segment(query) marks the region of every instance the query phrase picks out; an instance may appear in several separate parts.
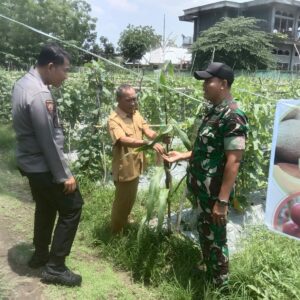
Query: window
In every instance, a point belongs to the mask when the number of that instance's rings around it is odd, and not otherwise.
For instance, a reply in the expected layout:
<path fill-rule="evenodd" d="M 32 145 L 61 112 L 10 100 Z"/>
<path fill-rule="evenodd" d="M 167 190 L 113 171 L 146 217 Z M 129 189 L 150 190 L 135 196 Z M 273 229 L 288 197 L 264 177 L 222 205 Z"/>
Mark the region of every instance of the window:
<path fill-rule="evenodd" d="M 282 11 L 277 10 L 275 13 L 276 16 L 282 16 L 291 18 L 295 18 L 294 17 L 293 13 L 290 13 Z"/>
<path fill-rule="evenodd" d="M 300 64 L 294 64 L 293 67 L 293 71 L 300 71 Z"/>
<path fill-rule="evenodd" d="M 275 20 L 273 32 L 275 31 L 283 33 L 288 34 L 289 37 L 293 37 L 294 21 L 294 15 L 291 13 L 276 11 L 275 16 Z M 298 26 L 299 28 L 299 23 Z"/>
<path fill-rule="evenodd" d="M 290 55 L 290 51 L 287 49 L 273 49 L 272 51 L 272 55 L 273 54 L 288 56 Z"/>
<path fill-rule="evenodd" d="M 277 69 L 280 70 L 288 70 L 288 63 L 277 63 Z"/>

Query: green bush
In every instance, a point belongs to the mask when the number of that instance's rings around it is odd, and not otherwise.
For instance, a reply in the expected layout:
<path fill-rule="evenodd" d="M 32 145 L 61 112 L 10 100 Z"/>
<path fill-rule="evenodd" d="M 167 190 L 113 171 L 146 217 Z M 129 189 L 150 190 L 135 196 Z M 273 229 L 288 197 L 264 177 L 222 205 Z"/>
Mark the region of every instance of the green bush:
<path fill-rule="evenodd" d="M 0 68 L 0 122 L 2 123 L 6 123 L 12 120 L 11 107 L 11 95 L 14 82 L 20 77 L 22 76 L 22 72 L 12 72 L 6 71 Z"/>
<path fill-rule="evenodd" d="M 111 141 L 107 131 L 106 122 L 110 112 L 115 106 L 114 90 L 119 84 L 127 82 L 132 84 L 139 89 L 139 108 L 150 124 L 162 125 L 173 119 L 180 123 L 180 127 L 186 131 L 190 137 L 195 133 L 199 119 L 205 108 L 206 104 L 202 97 L 202 87 L 200 82 L 186 76 L 179 76 L 173 72 L 172 66 L 168 65 L 160 72 L 156 72 L 143 76 L 108 70 L 102 63 L 94 62 L 87 65 L 78 72 L 70 74 L 70 78 L 56 94 L 66 134 L 67 150 L 77 150 L 79 158 L 75 166 L 77 176 L 88 177 L 96 181 L 100 179 L 104 182 L 110 178 L 111 158 Z M 239 101 L 249 120 L 250 129 L 247 142 L 247 147 L 238 180 L 236 191 L 236 196 L 240 203 L 245 202 L 249 193 L 256 190 L 265 188 L 267 183 L 269 159 L 274 115 L 276 100 L 283 98 L 298 98 L 300 94 L 300 83 L 297 77 L 280 77 L 278 73 L 273 79 L 257 76 L 253 74 L 243 74 L 236 78 L 233 88 L 233 94 Z M 0 122 L 8 122 L 11 118 L 10 92 L 14 81 L 21 73 L 8 72 L 1 70 L 0 75 Z M 188 94 L 185 97 L 182 92 Z"/>

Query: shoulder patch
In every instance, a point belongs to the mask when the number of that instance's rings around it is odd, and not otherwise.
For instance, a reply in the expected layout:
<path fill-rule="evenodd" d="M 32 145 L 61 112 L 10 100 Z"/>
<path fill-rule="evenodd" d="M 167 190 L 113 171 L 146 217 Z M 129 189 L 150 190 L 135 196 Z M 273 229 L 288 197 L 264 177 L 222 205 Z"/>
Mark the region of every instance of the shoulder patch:
<path fill-rule="evenodd" d="M 53 100 L 47 100 L 45 101 L 47 110 L 50 114 L 53 114 L 54 110 L 54 107 L 55 105 Z"/>

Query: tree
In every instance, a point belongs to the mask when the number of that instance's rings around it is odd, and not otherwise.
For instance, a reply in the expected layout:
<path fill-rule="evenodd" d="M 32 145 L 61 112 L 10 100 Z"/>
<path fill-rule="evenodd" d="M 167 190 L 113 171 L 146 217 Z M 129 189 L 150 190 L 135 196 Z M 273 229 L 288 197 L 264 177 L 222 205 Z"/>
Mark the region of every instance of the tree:
<path fill-rule="evenodd" d="M 0 12 L 6 16 L 47 33 L 51 34 L 65 41 L 70 42 L 78 46 L 88 50 L 92 48 L 95 42 L 96 36 L 95 27 L 96 19 L 90 16 L 91 6 L 84 0 L 20 0 L 16 1 L 8 0 L 1 0 L 0 7 Z M 1 38 L 0 51 L 0 64 L 7 65 L 9 57 L 15 57 L 14 63 L 16 67 L 32 64 L 35 60 L 43 43 L 53 40 L 19 25 L 0 18 L 0 34 Z M 72 53 L 73 63 L 79 63 L 83 60 L 83 55 L 73 48 L 67 50 Z M 18 65 L 17 61 L 21 62 Z"/>
<path fill-rule="evenodd" d="M 275 61 L 271 51 L 274 46 L 271 43 L 272 35 L 261 30 L 257 24 L 263 21 L 252 18 L 239 17 L 237 18 L 225 18 L 201 34 L 192 47 L 195 57 L 195 67 L 199 68 L 203 67 L 212 61 L 218 61 L 223 62 L 236 69 L 244 69 L 248 70 L 265 69 L 274 65 Z"/>
<path fill-rule="evenodd" d="M 92 53 L 105 58 L 107 59 L 111 59 L 114 58 L 115 54 L 115 50 L 114 45 L 110 42 L 109 41 L 107 37 L 101 36 L 100 38 L 100 42 L 99 44 L 95 43 L 92 46 L 90 50 Z M 83 60 L 86 62 L 88 62 L 92 60 L 95 60 L 95 56 L 86 53 Z"/>
<path fill-rule="evenodd" d="M 113 57 L 115 53 L 115 49 L 112 43 L 110 42 L 109 41 L 107 37 L 101 36 L 100 39 L 100 48 L 101 48 L 100 52 L 102 56 L 108 59 Z"/>
<path fill-rule="evenodd" d="M 126 28 L 121 34 L 118 43 L 122 54 L 124 58 L 134 62 L 136 60 L 141 59 L 144 54 L 151 49 L 160 45 L 161 40 L 161 36 L 156 34 L 152 26 L 134 26 L 129 24 Z"/>

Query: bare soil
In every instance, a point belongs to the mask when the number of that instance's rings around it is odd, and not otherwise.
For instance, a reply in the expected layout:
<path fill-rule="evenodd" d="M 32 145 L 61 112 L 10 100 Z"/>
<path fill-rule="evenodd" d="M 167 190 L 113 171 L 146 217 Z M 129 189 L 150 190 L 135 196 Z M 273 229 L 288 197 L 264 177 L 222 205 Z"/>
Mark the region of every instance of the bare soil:
<path fill-rule="evenodd" d="M 27 240 L 24 234 L 26 230 L 22 225 L 22 222 L 24 225 L 25 218 L 21 219 L 22 215 L 27 219 L 29 215 L 33 215 L 33 205 L 28 202 L 17 207 L 15 211 L 13 210 L 12 203 L 13 199 L 8 196 L 0 194 L 0 204 L 1 208 L 0 213 L 0 266 L 1 282 L 6 286 L 2 286 L 2 290 L 1 294 L 4 299 L 18 299 L 27 300 L 44 299 L 43 292 L 44 285 L 40 281 L 41 269 L 35 270 L 31 269 L 27 266 L 27 262 L 32 252 L 32 245 L 23 239 Z"/>

